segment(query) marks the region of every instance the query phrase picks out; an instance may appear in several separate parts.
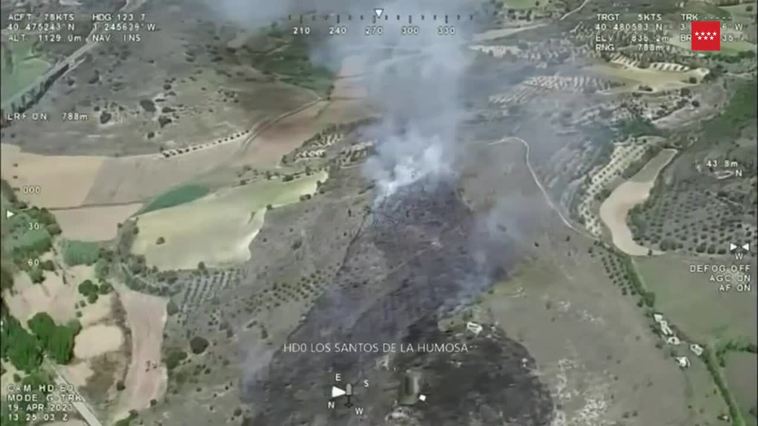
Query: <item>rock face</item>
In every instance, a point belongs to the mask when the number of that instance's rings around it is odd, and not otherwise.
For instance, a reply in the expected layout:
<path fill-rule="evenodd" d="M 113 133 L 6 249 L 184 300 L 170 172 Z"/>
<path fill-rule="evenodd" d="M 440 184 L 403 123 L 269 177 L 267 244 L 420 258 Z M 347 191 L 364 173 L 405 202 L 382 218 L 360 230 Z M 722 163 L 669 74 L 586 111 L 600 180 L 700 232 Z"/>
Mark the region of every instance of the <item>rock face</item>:
<path fill-rule="evenodd" d="M 332 349 L 328 352 L 294 352 L 280 350 L 274 355 L 268 371 L 256 377 L 245 377 L 244 391 L 257 415 L 253 424 L 268 425 L 288 424 L 305 425 L 328 424 L 386 424 L 384 420 L 392 411 L 402 380 L 392 368 L 380 368 L 383 343 L 461 343 L 464 335 L 444 335 L 436 329 L 437 320 L 466 299 L 483 291 L 509 267 L 507 239 L 501 234 L 492 239 L 478 233 L 473 214 L 461 201 L 454 186 L 444 182 L 419 182 L 374 205 L 370 221 L 351 241 L 344 263 L 337 274 L 334 285 L 319 298 L 297 330 L 290 335 L 289 342 L 310 345 L 325 344 Z M 397 356 L 397 371 L 408 366 L 426 365 L 430 371 L 429 384 L 447 395 L 434 404 L 452 404 L 444 410 L 426 408 L 412 414 L 424 419 L 420 424 L 465 426 L 470 412 L 486 424 L 492 424 L 499 412 L 525 426 L 549 424 L 553 407 L 549 394 L 527 367 L 531 358 L 523 347 L 503 335 L 474 343 L 469 353 L 421 353 L 414 356 Z M 366 414 L 362 421 L 350 410 L 325 410 L 326 389 L 332 384 L 333 372 L 339 372 L 348 380 L 357 382 L 365 379 L 374 385 L 361 390 L 360 402 Z M 337 345 L 358 344 L 362 349 L 347 352 L 337 351 Z M 450 361 L 457 357 L 466 367 L 455 371 Z"/>

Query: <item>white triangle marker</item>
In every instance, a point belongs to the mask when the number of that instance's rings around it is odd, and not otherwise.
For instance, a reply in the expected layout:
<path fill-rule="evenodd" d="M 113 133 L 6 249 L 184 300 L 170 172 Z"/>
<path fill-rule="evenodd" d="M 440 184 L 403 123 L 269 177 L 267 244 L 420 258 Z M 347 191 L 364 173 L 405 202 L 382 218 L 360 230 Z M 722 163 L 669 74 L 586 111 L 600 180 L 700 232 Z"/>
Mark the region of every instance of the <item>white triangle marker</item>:
<path fill-rule="evenodd" d="M 383 9 L 381 8 L 376 8 L 375 7 L 374 12 L 378 19 L 383 13 Z"/>
<path fill-rule="evenodd" d="M 331 393 L 331 397 L 334 398 L 342 396 L 346 394 L 346 391 L 342 389 L 335 386 L 332 386 Z"/>
<path fill-rule="evenodd" d="M 9 210 L 6 210 L 6 218 L 10 218 L 14 216 L 16 214 Z"/>

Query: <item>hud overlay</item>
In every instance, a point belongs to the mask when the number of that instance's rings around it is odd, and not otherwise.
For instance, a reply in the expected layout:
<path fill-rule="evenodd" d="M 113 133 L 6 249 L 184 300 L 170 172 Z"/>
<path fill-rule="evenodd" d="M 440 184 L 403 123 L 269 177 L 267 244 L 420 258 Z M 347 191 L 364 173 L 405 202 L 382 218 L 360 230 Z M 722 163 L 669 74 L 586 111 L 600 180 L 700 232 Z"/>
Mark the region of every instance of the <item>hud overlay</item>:
<path fill-rule="evenodd" d="M 755 0 L 2 0 L 1 188 L 0 425 L 323 426 L 758 426 L 756 347 L 757 157 Z"/>

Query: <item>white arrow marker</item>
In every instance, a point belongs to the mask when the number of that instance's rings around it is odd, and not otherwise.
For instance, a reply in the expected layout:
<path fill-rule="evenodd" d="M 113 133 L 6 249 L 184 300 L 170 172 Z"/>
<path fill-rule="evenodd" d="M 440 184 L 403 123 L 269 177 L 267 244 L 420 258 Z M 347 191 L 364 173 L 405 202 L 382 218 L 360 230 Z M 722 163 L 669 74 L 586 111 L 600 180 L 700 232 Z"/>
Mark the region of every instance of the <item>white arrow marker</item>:
<path fill-rule="evenodd" d="M 16 214 L 9 210 L 6 210 L 6 218 L 10 218 L 14 216 Z"/>
<path fill-rule="evenodd" d="M 342 389 L 335 386 L 332 386 L 331 392 L 331 396 L 332 398 L 336 398 L 342 396 L 346 394 L 346 391 Z"/>
<path fill-rule="evenodd" d="M 383 9 L 381 8 L 376 8 L 375 7 L 374 12 L 377 18 L 380 18 L 383 13 Z"/>

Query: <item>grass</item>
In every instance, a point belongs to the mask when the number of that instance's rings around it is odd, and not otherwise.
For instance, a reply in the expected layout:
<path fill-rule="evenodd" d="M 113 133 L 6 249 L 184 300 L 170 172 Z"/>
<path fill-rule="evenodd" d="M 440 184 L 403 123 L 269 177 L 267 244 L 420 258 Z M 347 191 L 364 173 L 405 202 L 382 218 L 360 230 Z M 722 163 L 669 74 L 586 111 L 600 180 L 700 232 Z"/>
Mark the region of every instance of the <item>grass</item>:
<path fill-rule="evenodd" d="M 745 127 L 755 122 L 755 118 L 758 113 L 755 101 L 755 94 L 758 89 L 758 86 L 755 77 L 750 81 L 741 81 L 734 84 L 737 86 L 732 88 L 733 95 L 726 107 L 723 109 L 720 115 L 709 120 L 703 126 L 704 140 L 730 140 L 737 139 L 740 135 Z"/>
<path fill-rule="evenodd" d="M 755 409 L 756 403 L 756 354 L 744 352 L 731 352 L 726 357 L 726 363 L 725 376 L 730 388 L 733 393 L 746 424 L 750 426 L 757 426 L 758 422 L 754 414 L 750 413 L 751 409 Z"/>
<path fill-rule="evenodd" d="M 742 414 L 722 372 L 712 348 L 708 345 L 705 345 L 702 357 L 718 389 L 727 405 L 731 421 L 733 426 L 744 426 L 745 424 Z"/>
<path fill-rule="evenodd" d="M 536 7 L 537 0 L 503 0 L 504 7 L 508 9 L 532 9 Z M 543 3 L 547 3 L 547 0 L 542 0 Z"/>
<path fill-rule="evenodd" d="M 279 180 L 263 180 L 238 187 L 223 189 L 194 202 L 139 217 L 139 231 L 131 247 L 132 253 L 145 255 L 149 265 L 154 265 L 164 270 L 179 269 L 195 269 L 200 261 L 212 266 L 243 262 L 250 257 L 249 244 L 263 225 L 267 204 L 276 207 L 298 202 L 301 195 L 313 193 L 316 189 L 318 180 L 325 181 L 327 177 L 325 171 L 286 182 Z M 157 244 L 158 238 L 163 238 L 163 243 Z"/>
<path fill-rule="evenodd" d="M 698 14 L 698 19 L 703 20 L 717 19 L 723 21 L 728 20 L 731 16 L 730 11 L 711 3 L 704 1 L 700 1 L 698 2 L 689 2 L 687 6 L 688 8 L 687 12 Z"/>
<path fill-rule="evenodd" d="M 64 240 L 61 244 L 62 254 L 64 262 L 69 266 L 84 265 L 90 265 L 95 263 L 99 258 L 100 248 L 98 244 L 93 242 L 70 240 Z"/>
<path fill-rule="evenodd" d="M 269 52 L 253 55 L 253 66 L 265 73 L 277 75 L 283 81 L 298 86 L 308 88 L 323 96 L 327 95 L 331 91 L 334 76 L 332 72 L 324 67 L 313 64 L 310 59 L 306 42 L 301 37 L 282 41 L 280 47 Z"/>
<path fill-rule="evenodd" d="M 51 65 L 46 61 L 35 50 L 34 44 L 29 41 L 24 41 L 13 43 L 4 43 L 3 47 L 0 51 L 0 63 L 2 63 L 1 84 L 3 104 L 6 100 L 11 98 L 48 70 Z M 13 46 L 12 50 L 7 48 L 8 45 Z"/>
<path fill-rule="evenodd" d="M 141 210 L 140 215 L 148 212 L 175 206 L 193 201 L 202 197 L 209 193 L 209 188 L 200 185 L 188 184 L 170 190 L 158 196 L 154 199 L 146 206 Z"/>
<path fill-rule="evenodd" d="M 663 313 L 679 331 L 679 335 L 686 340 L 697 342 L 703 346 L 704 350 L 701 358 L 712 379 L 712 383 L 691 383 L 687 393 L 697 409 L 704 410 L 703 405 L 711 406 L 711 393 L 707 392 L 711 384 L 715 384 L 716 389 L 712 392 L 720 394 L 730 417 L 732 426 L 743 426 L 747 424 L 743 415 L 744 407 L 740 407 L 725 377 L 729 373 L 720 366 L 719 357 L 713 348 L 734 340 L 730 335 L 742 335 L 755 336 L 752 320 L 745 330 L 740 327 L 745 318 L 754 317 L 754 305 L 751 297 L 747 297 L 743 294 L 718 294 L 718 287 L 704 279 L 693 279 L 686 266 L 691 263 L 685 259 L 673 259 L 668 256 L 658 256 L 653 258 L 628 260 L 630 266 L 636 266 L 628 272 L 635 276 L 639 287 L 648 289 L 648 293 L 660 302 L 656 304 L 656 311 Z M 722 302 L 730 297 L 734 304 L 735 296 L 743 302 L 740 310 Z M 692 374 L 700 364 L 696 362 L 690 368 Z M 700 398 L 705 389 L 705 400 Z M 687 378 L 696 376 L 688 373 Z"/>
<path fill-rule="evenodd" d="M 689 272 L 689 264 L 712 264 L 716 261 L 699 258 L 689 258 L 666 254 L 652 257 L 635 258 L 633 261 L 646 288 L 656 294 L 655 307 L 662 312 L 688 336 L 696 341 L 716 346 L 731 341 L 754 341 L 756 326 L 754 322 L 744 320 L 755 316 L 755 304 L 753 298 L 735 291 L 720 293 L 718 283 L 709 281 L 710 274 L 697 274 Z"/>
<path fill-rule="evenodd" d="M 654 125 L 650 120 L 640 117 L 636 117 L 622 122 L 616 127 L 616 132 L 621 139 L 625 139 L 629 137 L 636 138 L 644 136 L 663 136 L 663 132 Z"/>

